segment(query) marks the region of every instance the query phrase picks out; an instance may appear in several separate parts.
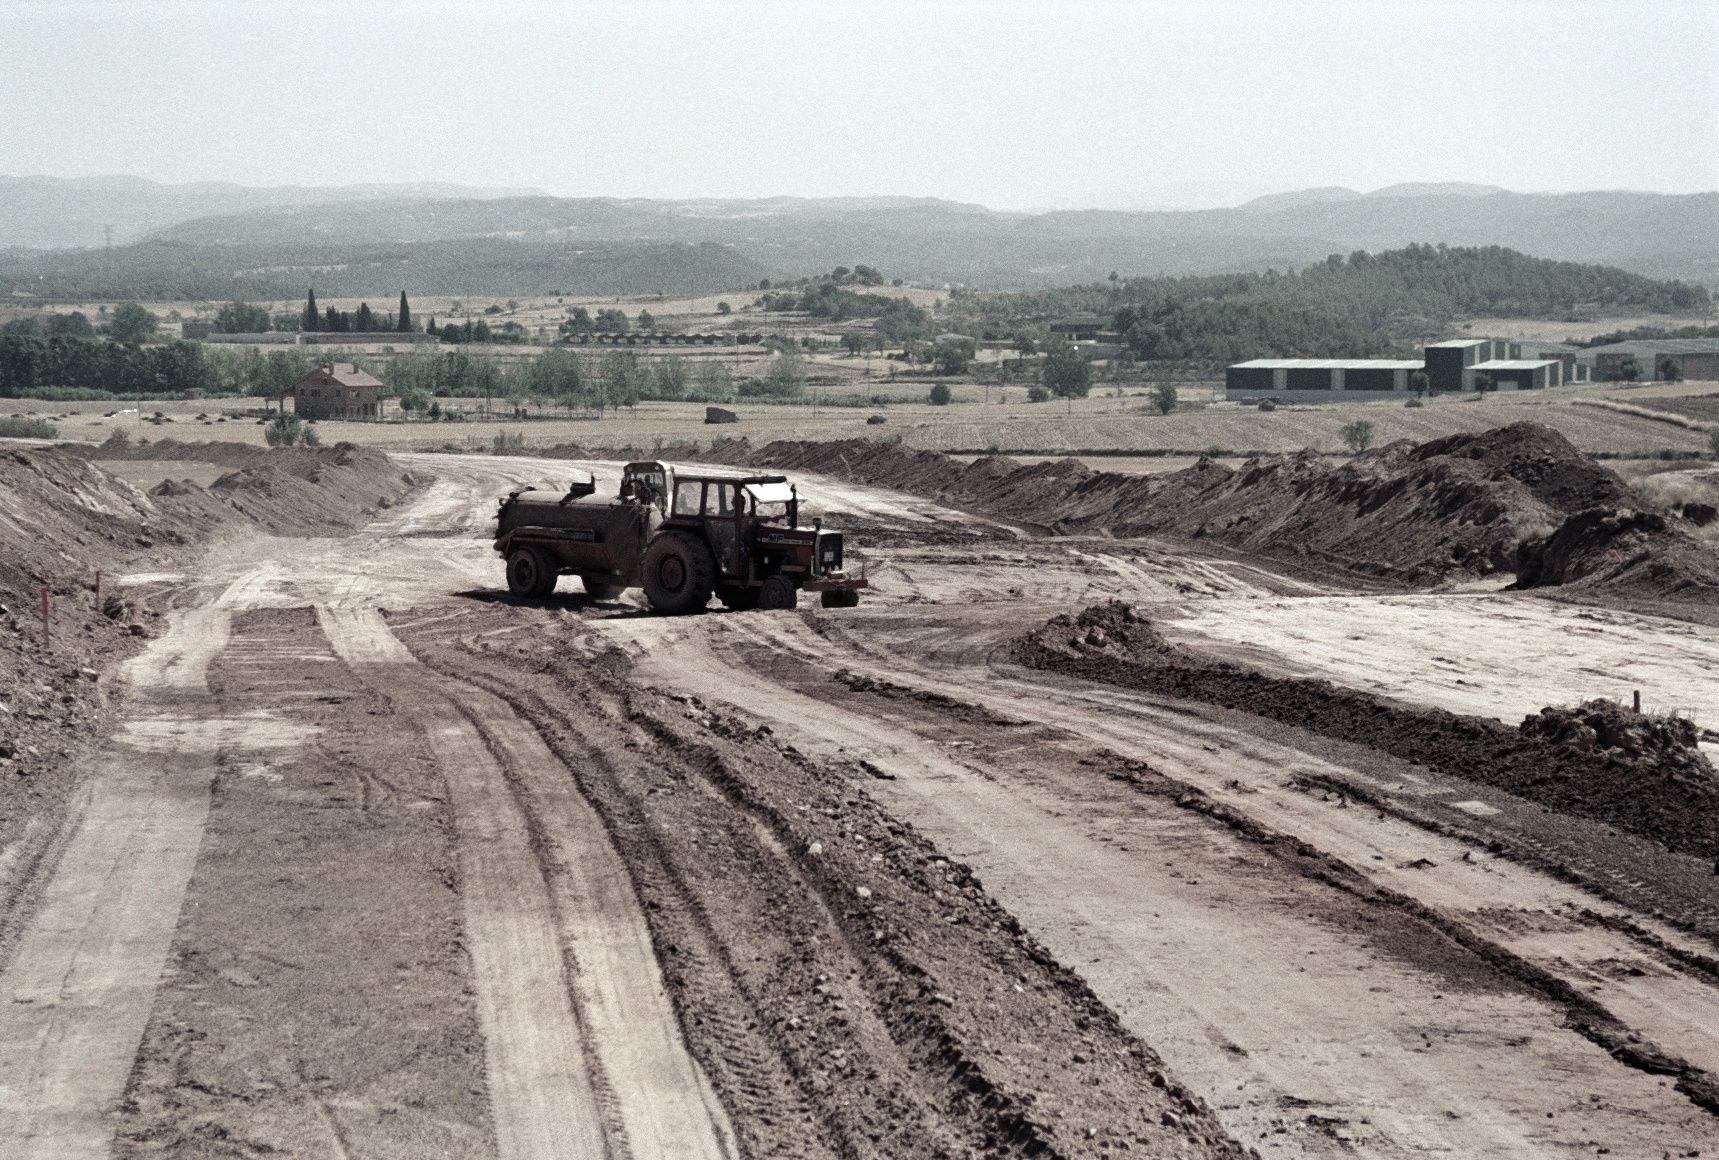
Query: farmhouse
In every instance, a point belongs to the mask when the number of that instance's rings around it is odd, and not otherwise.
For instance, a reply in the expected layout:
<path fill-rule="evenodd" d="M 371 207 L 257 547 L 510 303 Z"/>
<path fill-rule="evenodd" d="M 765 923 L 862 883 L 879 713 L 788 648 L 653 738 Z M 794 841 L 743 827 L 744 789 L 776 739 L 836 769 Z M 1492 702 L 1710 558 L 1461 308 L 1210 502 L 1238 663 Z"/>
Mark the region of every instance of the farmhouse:
<path fill-rule="evenodd" d="M 295 413 L 305 419 L 377 420 L 386 416 L 389 397 L 388 388 L 379 380 L 349 363 L 332 363 L 307 373 L 291 387 Z"/>

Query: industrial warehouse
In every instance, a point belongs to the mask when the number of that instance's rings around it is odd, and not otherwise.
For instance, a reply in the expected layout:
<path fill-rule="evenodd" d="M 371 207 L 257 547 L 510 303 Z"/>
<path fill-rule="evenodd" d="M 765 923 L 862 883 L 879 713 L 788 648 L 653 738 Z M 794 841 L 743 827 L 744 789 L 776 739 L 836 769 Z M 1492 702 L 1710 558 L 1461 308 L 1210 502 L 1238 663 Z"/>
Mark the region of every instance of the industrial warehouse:
<path fill-rule="evenodd" d="M 1226 395 L 1232 401 L 1252 401 L 1288 393 L 1309 401 L 1384 398 L 1406 393 L 1448 393 L 1482 390 L 1517 390 L 1540 389 L 1589 380 L 1590 369 L 1567 354 L 1552 358 L 1524 358 L 1521 343 L 1494 339 L 1456 339 L 1426 345 L 1422 360 L 1386 359 L 1253 359 L 1226 368 Z"/>

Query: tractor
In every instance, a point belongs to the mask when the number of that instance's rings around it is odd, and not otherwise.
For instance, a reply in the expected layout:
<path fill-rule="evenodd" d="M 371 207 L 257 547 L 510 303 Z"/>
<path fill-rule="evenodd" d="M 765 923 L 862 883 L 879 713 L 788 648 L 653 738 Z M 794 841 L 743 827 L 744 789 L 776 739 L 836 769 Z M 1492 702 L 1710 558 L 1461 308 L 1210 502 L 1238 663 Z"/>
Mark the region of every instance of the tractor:
<path fill-rule="evenodd" d="M 498 509 L 495 549 L 505 559 L 508 587 L 516 596 L 539 598 L 550 595 L 562 574 L 576 574 L 591 597 L 611 601 L 628 588 L 641 587 L 651 608 L 670 615 L 704 610 L 712 594 L 729 609 L 794 609 L 802 592 L 819 594 L 824 608 L 855 607 L 868 580 L 845 572 L 842 533 L 823 529 L 821 518 L 802 528 L 798 490 L 785 476 L 641 461 L 626 464 L 615 499 L 597 499 L 595 480 L 576 482 L 559 498 L 526 487 L 508 494 Z"/>

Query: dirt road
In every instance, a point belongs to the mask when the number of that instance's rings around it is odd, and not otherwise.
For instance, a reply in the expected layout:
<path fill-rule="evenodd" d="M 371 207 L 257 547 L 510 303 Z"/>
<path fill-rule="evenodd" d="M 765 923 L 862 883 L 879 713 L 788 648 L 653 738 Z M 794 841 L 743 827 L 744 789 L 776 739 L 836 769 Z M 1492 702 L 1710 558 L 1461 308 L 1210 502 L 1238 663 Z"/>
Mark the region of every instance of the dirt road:
<path fill-rule="evenodd" d="M 891 492 L 801 480 L 810 504 L 861 536 L 876 590 L 859 610 L 663 619 L 571 594 L 531 605 L 496 598 L 501 569 L 483 534 L 498 495 L 523 481 L 563 486 L 571 468 L 613 478 L 614 465 L 413 455 L 438 481 L 357 538 L 228 541 L 183 576 L 142 577 L 130 590 L 170 611 L 169 628 L 121 675 L 128 720 L 104 750 L 77 814 L 0 854 L 10 908 L 0 953 L 0 1154 L 26 1156 L 301 1154 L 365 1156 L 900 1156 L 1042 1148 L 1055 1155 L 1239 1153 L 1226 1136 L 1269 1156 L 1677 1155 L 1719 1147 L 1719 1120 L 1698 1102 L 1719 1065 L 1719 928 L 1676 857 L 1631 858 L 1622 838 L 1388 758 L 1224 711 L 1015 668 L 995 646 L 1057 611 L 1112 596 L 1155 605 L 1181 633 L 1269 664 L 1366 686 L 1384 669 L 1393 695 L 1497 716 L 1610 691 L 1635 639 L 1662 642 L 1649 668 L 1623 673 L 1686 704 L 1714 704 L 1719 641 L 1704 629 L 1482 594 L 1403 598 L 1335 592 L 1230 558 L 1195 558 L 1146 541 L 1048 540 Z M 1562 876 L 1509 854 L 1529 844 L 1573 853 Z M 1318 787 L 1363 784 L 1403 805 L 1381 811 Z"/>

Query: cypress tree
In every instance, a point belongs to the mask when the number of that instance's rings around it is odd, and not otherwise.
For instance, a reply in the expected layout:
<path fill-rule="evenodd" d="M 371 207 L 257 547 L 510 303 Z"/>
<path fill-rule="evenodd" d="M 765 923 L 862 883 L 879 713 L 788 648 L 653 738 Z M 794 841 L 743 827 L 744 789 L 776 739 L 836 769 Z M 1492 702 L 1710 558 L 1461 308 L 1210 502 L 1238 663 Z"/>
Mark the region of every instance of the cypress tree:
<path fill-rule="evenodd" d="M 411 320 L 410 309 L 406 294 L 402 289 L 400 296 L 397 324 L 397 331 L 402 332 L 409 332 L 413 329 Z"/>
<path fill-rule="evenodd" d="M 306 307 L 303 314 L 302 329 L 309 332 L 319 331 L 321 321 L 316 302 L 313 287 L 309 291 Z"/>
<path fill-rule="evenodd" d="M 358 309 L 353 329 L 359 332 L 369 332 L 375 329 L 372 313 L 367 303 L 361 303 Z"/>

